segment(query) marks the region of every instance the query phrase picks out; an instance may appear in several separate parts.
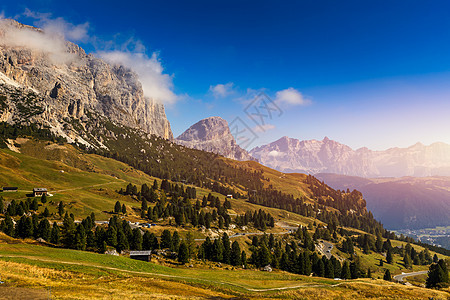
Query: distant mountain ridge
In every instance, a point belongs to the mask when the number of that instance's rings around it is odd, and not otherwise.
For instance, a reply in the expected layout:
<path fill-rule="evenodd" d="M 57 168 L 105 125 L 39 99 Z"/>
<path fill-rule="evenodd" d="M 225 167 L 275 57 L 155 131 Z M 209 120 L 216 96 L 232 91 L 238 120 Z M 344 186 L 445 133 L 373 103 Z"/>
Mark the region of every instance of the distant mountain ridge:
<path fill-rule="evenodd" d="M 373 179 L 327 173 L 315 174 L 316 178 L 324 181 L 333 188 L 343 190 L 352 189 L 356 189 L 362 192 L 367 203 L 367 207 L 374 215 L 374 217 L 381 221 L 386 228 L 391 229 L 415 229 L 430 228 L 438 226 L 450 226 L 450 177 L 440 176 L 418 178 L 414 177 L 390 178 L 373 178 Z"/>
<path fill-rule="evenodd" d="M 175 142 L 179 144 L 187 147 L 219 154 L 229 158 L 242 161 L 255 160 L 248 152 L 240 147 L 236 142 L 231 132 L 227 121 L 220 117 L 211 117 L 201 120 L 190 127 L 183 133 L 175 139 Z"/>
<path fill-rule="evenodd" d="M 283 172 L 295 172 L 311 174 L 324 173 L 333 173 L 353 176 L 368 177 L 391 177 L 414 176 L 418 177 L 439 175 L 444 176 L 450 176 L 450 145 L 443 143 L 435 143 L 428 146 L 419 143 L 407 148 L 393 148 L 383 151 L 375 151 L 365 148 L 354 150 L 348 146 L 332 140 L 325 137 L 322 141 L 316 140 L 308 140 L 302 141 L 284 136 L 276 141 L 269 144 L 257 147 L 251 150 L 250 154 L 265 165 Z"/>

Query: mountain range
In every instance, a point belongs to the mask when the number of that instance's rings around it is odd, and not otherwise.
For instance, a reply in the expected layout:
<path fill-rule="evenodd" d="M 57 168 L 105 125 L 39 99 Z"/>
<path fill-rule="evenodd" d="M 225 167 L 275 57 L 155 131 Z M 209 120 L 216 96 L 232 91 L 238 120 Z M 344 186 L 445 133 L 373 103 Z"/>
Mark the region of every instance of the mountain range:
<path fill-rule="evenodd" d="M 276 141 L 269 144 L 257 147 L 251 150 L 250 154 L 265 165 L 283 172 L 294 172 L 311 174 L 324 173 L 333 173 L 353 176 L 368 177 L 392 177 L 413 176 L 418 177 L 439 175 L 440 176 L 450 176 L 450 145 L 443 143 L 435 143 L 428 146 L 419 143 L 407 148 L 392 148 L 382 151 L 375 151 L 365 148 L 354 150 L 348 146 L 332 140 L 326 137 L 322 140 L 308 140 L 302 141 L 284 136 Z"/>
<path fill-rule="evenodd" d="M 216 153 L 235 160 L 257 160 L 267 166 L 283 172 L 294 172 L 314 174 L 334 187 L 341 189 L 348 188 L 361 190 L 375 216 L 384 222 L 388 228 L 402 228 L 431 226 L 445 224 L 449 214 L 449 189 L 436 180 L 375 180 L 368 177 L 430 176 L 435 175 L 450 176 L 450 146 L 442 143 L 436 143 L 429 146 L 417 144 L 408 148 L 394 148 L 383 151 L 374 151 L 364 148 L 356 150 L 330 139 L 302 141 L 284 137 L 272 143 L 255 148 L 249 152 L 239 147 L 231 133 L 227 122 L 219 117 L 211 117 L 197 122 L 174 140 L 173 135 L 162 104 L 145 96 L 137 75 L 131 70 L 119 65 L 111 64 L 90 54 L 86 54 L 82 48 L 70 42 L 63 41 L 58 57 L 54 58 L 54 53 L 37 47 L 11 43 L 8 37 L 24 33 L 38 37 L 44 33 L 38 28 L 24 25 L 12 20 L 0 20 L 0 43 L 0 122 L 11 124 L 35 124 L 43 128 L 49 128 L 54 134 L 66 138 L 68 142 L 86 146 L 92 149 L 109 151 L 116 157 L 126 157 L 128 162 L 141 161 L 150 169 L 163 175 L 165 168 L 162 164 L 167 157 L 172 157 L 172 144 L 150 137 L 154 135 L 187 147 Z M 318 173 L 334 173 L 361 177 L 326 176 Z"/>
<path fill-rule="evenodd" d="M 351 190 L 356 189 L 362 192 L 367 203 L 367 207 L 374 215 L 379 220 L 389 229 L 412 229 L 433 228 L 437 226 L 450 226 L 450 177 L 441 176 L 425 177 L 375 178 L 365 178 L 327 173 L 315 174 L 318 179 L 322 180 L 335 189 L 345 190 L 349 189 Z"/>

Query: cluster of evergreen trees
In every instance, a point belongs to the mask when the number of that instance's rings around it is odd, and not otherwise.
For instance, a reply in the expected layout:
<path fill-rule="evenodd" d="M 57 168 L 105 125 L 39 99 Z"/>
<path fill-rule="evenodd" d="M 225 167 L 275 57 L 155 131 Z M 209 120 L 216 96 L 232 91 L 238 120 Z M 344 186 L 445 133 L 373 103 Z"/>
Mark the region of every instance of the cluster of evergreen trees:
<path fill-rule="evenodd" d="M 428 276 L 426 282 L 426 287 L 431 288 L 444 288 L 448 287 L 450 282 L 449 277 L 449 272 L 447 262 L 442 259 L 441 259 L 431 265 L 429 269 Z"/>
<path fill-rule="evenodd" d="M 196 189 L 193 187 L 184 187 L 177 184 L 172 184 L 167 180 L 163 180 L 159 188 L 157 179 L 150 188 L 146 183 L 142 185 L 139 192 L 136 185 L 128 184 L 125 190 L 121 189 L 118 193 L 126 195 L 135 195 L 141 202 L 141 217 L 153 222 L 158 222 L 159 219 L 166 219 L 173 216 L 176 225 L 180 226 L 191 223 L 194 226 L 204 226 L 209 229 L 213 222 L 217 222 L 219 229 L 228 228 L 232 221 L 232 219 L 226 210 L 231 209 L 231 202 L 226 198 L 222 205 L 218 198 L 209 193 L 207 197 L 205 195 L 201 203 L 198 199 L 193 206 L 190 199 L 196 199 Z M 126 207 L 118 201 L 115 206 L 114 213 L 126 213 Z M 201 209 L 208 206 L 214 208 L 211 212 Z M 148 202 L 156 202 L 156 206 L 150 207 Z"/>
<path fill-rule="evenodd" d="M 69 215 L 66 213 L 63 220 L 63 227 L 58 226 L 56 222 L 54 222 L 52 227 L 46 217 L 39 217 L 35 212 L 30 216 L 22 215 L 15 225 L 11 217 L 6 213 L 5 218 L 0 225 L 0 230 L 7 234 L 7 235 L 19 238 L 41 238 L 56 245 L 60 244 L 65 247 L 74 249 L 85 250 L 87 246 L 94 248 L 92 228 L 95 226 L 95 218 L 94 214 L 89 216 L 77 225 L 74 222 L 74 218 L 73 214 Z"/>
<path fill-rule="evenodd" d="M 10 216 L 21 216 L 25 213 L 26 214 L 30 212 L 31 211 L 37 211 L 39 206 L 37 198 L 27 198 L 27 200 L 18 202 L 17 204 L 16 200 L 12 200 L 8 206 L 6 210 L 6 213 Z M 0 199 L 0 212 L 3 212 L 3 199 Z"/>
<path fill-rule="evenodd" d="M 232 244 L 226 232 L 221 238 L 215 239 L 212 243 L 211 238 L 207 237 L 200 247 L 198 253 L 198 258 L 218 262 L 220 262 L 233 265 L 233 266 L 244 265 L 244 267 L 247 263 L 247 260 L 245 251 L 241 251 L 239 243 L 235 240 Z"/>
<path fill-rule="evenodd" d="M 356 191 L 348 193 L 344 193 L 340 191 L 335 191 L 319 181 L 314 177 L 308 174 L 307 182 L 313 182 L 311 189 L 320 196 L 314 195 L 317 201 L 314 205 L 306 203 L 305 198 L 295 198 L 293 196 L 271 188 L 262 188 L 249 193 L 249 202 L 260 205 L 282 209 L 299 214 L 304 216 L 316 218 L 328 224 L 333 222 L 337 226 L 353 227 L 374 234 L 378 231 L 385 231 L 381 223 L 374 219 L 372 213 L 367 211 L 364 201 L 360 192 Z M 326 205 L 339 209 L 338 212 L 326 210 Z M 325 203 L 319 199 L 330 199 Z"/>
<path fill-rule="evenodd" d="M 356 240 L 360 247 L 363 251 L 363 253 L 368 254 L 372 251 L 379 253 L 386 253 L 386 262 L 391 265 L 393 261 L 393 254 L 397 254 L 403 258 L 403 262 L 406 268 L 412 268 L 412 265 L 426 265 L 431 264 L 432 260 L 431 254 L 427 248 L 419 252 L 415 250 L 413 246 L 409 243 L 404 247 L 399 248 L 397 247 L 392 247 L 390 240 L 389 238 L 384 242 L 381 233 L 378 233 L 375 240 L 371 235 L 366 234 L 358 236 Z M 350 253 L 346 251 L 349 244 L 347 243 L 354 243 L 348 238 L 342 247 L 342 251 Z"/>
<path fill-rule="evenodd" d="M 226 209 L 231 207 L 230 202 L 226 200 L 221 205 L 219 200 L 216 205 L 217 209 L 212 209 L 212 212 L 203 210 L 199 199 L 193 206 L 190 200 L 186 197 L 182 199 L 175 196 L 168 200 L 163 192 L 161 198 L 157 200 L 156 205 L 152 207 L 148 206 L 147 202 L 144 199 L 141 204 L 141 216 L 156 223 L 160 218 L 165 219 L 173 217 L 177 226 L 184 225 L 189 223 L 195 226 L 205 226 L 206 228 L 210 228 L 213 222 L 217 221 L 219 229 L 228 228 L 232 220 Z"/>
<path fill-rule="evenodd" d="M 19 137 L 32 137 L 37 138 L 43 140 L 47 140 L 59 143 L 66 142 L 65 138 L 57 136 L 50 131 L 49 127 L 45 127 L 44 125 L 32 124 L 27 125 L 15 124 L 9 124 L 6 122 L 0 122 L 0 148 L 7 148 L 6 141 L 8 139 L 12 139 L 14 140 Z"/>
<path fill-rule="evenodd" d="M 273 228 L 274 226 L 274 219 L 271 215 L 271 214 L 260 209 L 257 211 L 248 211 L 243 215 L 238 215 L 235 220 L 235 223 L 239 226 L 246 226 L 251 222 L 252 222 L 254 227 L 260 230 L 264 231 L 269 227 Z"/>

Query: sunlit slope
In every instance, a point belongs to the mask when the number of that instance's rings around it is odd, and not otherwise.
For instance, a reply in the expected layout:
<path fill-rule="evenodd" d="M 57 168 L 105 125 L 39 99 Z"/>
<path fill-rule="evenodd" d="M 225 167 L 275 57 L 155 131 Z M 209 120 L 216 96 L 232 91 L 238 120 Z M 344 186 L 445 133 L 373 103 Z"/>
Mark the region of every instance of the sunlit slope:
<path fill-rule="evenodd" d="M 112 256 L 72 250 L 51 248 L 28 244 L 0 234 L 0 268 L 2 279 L 6 284 L 0 292 L 15 292 L 17 287 L 35 290 L 50 289 L 53 297 L 65 299 L 95 299 L 109 297 L 116 299 L 120 298 L 177 299 L 226 299 L 230 298 L 261 299 L 327 299 L 385 299 L 389 298 L 406 299 L 448 299 L 448 292 L 406 286 L 381 280 L 364 279 L 340 281 L 329 279 L 297 275 L 280 271 L 264 272 L 237 268 L 233 270 L 212 269 L 201 263 L 196 263 L 195 268 L 182 267 L 172 268 L 150 262 L 135 261 L 125 257 Z"/>

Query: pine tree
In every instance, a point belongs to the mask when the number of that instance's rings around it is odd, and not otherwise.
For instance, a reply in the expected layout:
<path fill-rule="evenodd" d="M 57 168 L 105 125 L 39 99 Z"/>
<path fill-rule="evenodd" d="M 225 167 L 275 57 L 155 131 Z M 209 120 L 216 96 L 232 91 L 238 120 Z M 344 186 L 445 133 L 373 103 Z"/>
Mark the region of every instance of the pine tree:
<path fill-rule="evenodd" d="M 383 279 L 387 281 L 391 281 L 392 279 L 391 274 L 389 270 L 390 269 L 386 269 L 385 273 L 383 277 Z"/>
<path fill-rule="evenodd" d="M 125 215 L 127 212 L 127 210 L 125 204 L 123 204 L 121 208 L 121 212 Z"/>
<path fill-rule="evenodd" d="M 75 224 L 73 219 L 69 216 L 67 212 L 66 212 L 63 220 L 62 235 L 62 242 L 66 248 L 71 248 L 74 246 L 75 239 Z"/>
<path fill-rule="evenodd" d="M 79 224 L 76 228 L 75 235 L 75 239 L 74 248 L 78 250 L 84 250 L 86 249 L 86 245 L 87 237 L 85 229 L 83 225 L 81 224 Z"/>
<path fill-rule="evenodd" d="M 96 243 L 94 235 L 95 234 L 91 231 L 93 230 L 88 230 L 86 234 L 86 246 L 87 248 L 92 250 L 93 249 L 96 247 Z"/>
<path fill-rule="evenodd" d="M 47 201 L 47 197 L 45 193 L 44 194 L 43 193 L 41 197 L 41 201 L 44 205 Z"/>
<path fill-rule="evenodd" d="M 219 229 L 223 229 L 224 225 L 224 220 L 222 216 L 219 216 L 219 220 L 218 223 Z"/>
<path fill-rule="evenodd" d="M 161 237 L 161 248 L 164 249 L 168 248 L 171 249 L 172 247 L 172 236 L 169 230 L 167 230 L 167 229 L 163 231 Z"/>
<path fill-rule="evenodd" d="M 404 256 L 403 260 L 405 268 L 410 269 L 412 268 L 412 262 L 410 257 L 408 253 L 407 252 Z"/>
<path fill-rule="evenodd" d="M 183 241 L 182 241 L 179 247 L 178 256 L 178 262 L 180 262 L 182 264 L 188 263 L 189 261 L 189 253 L 188 248 L 185 242 Z"/>
<path fill-rule="evenodd" d="M 433 262 L 436 263 L 440 260 L 439 259 L 437 255 L 438 254 L 434 254 L 433 258 Z"/>
<path fill-rule="evenodd" d="M 102 241 L 100 247 L 98 248 L 98 252 L 101 253 L 105 253 L 107 249 L 107 246 L 106 241 Z"/>
<path fill-rule="evenodd" d="M 145 212 L 148 211 L 148 207 L 147 200 L 144 198 L 142 201 L 141 206 L 141 210 Z"/>
<path fill-rule="evenodd" d="M 121 205 L 119 201 L 118 200 L 115 204 L 114 211 L 117 215 L 118 214 L 121 212 Z"/>
<path fill-rule="evenodd" d="M 64 213 L 64 205 L 62 201 L 60 201 L 58 207 L 58 213 L 60 217 L 62 217 Z"/>
<path fill-rule="evenodd" d="M 388 264 L 392 264 L 393 260 L 392 253 L 390 248 L 387 249 L 386 257 L 386 261 Z"/>
<path fill-rule="evenodd" d="M 237 266 L 237 265 L 241 265 L 241 252 L 239 244 L 236 240 L 232 243 L 231 250 L 230 261 L 232 265 Z"/>
<path fill-rule="evenodd" d="M 376 251 L 379 253 L 382 252 L 383 241 L 381 233 L 378 233 L 377 235 L 376 244 L 375 242 L 376 247 Z"/>
<path fill-rule="evenodd" d="M 241 253 L 241 262 L 245 269 L 247 266 L 247 260 L 246 253 L 247 252 L 243 251 Z"/>
<path fill-rule="evenodd" d="M 117 230 L 115 226 L 111 226 L 111 221 L 109 226 L 106 232 L 106 240 L 107 244 L 113 247 L 116 247 L 117 243 Z"/>
<path fill-rule="evenodd" d="M 231 254 L 231 250 L 229 237 L 228 237 L 227 233 L 224 233 L 222 239 L 222 243 L 224 251 L 223 252 L 223 262 L 227 264 L 230 264 Z"/>
<path fill-rule="evenodd" d="M 54 222 L 52 227 L 50 241 L 53 244 L 58 245 L 60 242 L 60 232 L 59 227 L 56 222 Z"/>
<path fill-rule="evenodd" d="M 350 267 L 351 279 L 356 279 L 362 276 L 361 271 L 359 259 L 358 257 L 355 257 L 353 261 L 350 263 Z"/>
<path fill-rule="evenodd" d="M 116 249 L 120 254 L 123 250 L 127 250 L 129 247 L 129 245 L 128 240 L 126 235 L 122 230 L 118 230 L 117 235 L 117 242 Z"/>
<path fill-rule="evenodd" d="M 42 216 L 46 218 L 50 216 L 50 213 L 47 207 L 45 207 L 44 211 L 42 215 Z"/>
<path fill-rule="evenodd" d="M 307 251 L 303 253 L 304 264 L 304 268 L 303 275 L 305 275 L 309 276 L 311 274 L 312 270 L 312 265 L 310 256 L 308 251 Z"/>
<path fill-rule="evenodd" d="M 259 249 L 257 257 L 257 264 L 256 262 L 257 267 L 262 267 L 267 266 L 270 262 L 271 260 L 270 253 L 267 247 L 263 242 L 261 246 Z"/>
<path fill-rule="evenodd" d="M 36 198 L 34 198 L 30 206 L 30 209 L 34 211 L 37 211 L 39 207 L 39 206 L 38 202 Z"/>
<path fill-rule="evenodd" d="M 141 232 L 139 228 L 134 228 L 132 231 L 132 236 L 131 249 L 134 250 L 142 250 L 143 238 L 141 234 Z"/>
<path fill-rule="evenodd" d="M 13 236 L 14 234 L 14 224 L 11 217 L 10 218 L 9 214 L 6 214 L 5 219 L 2 221 L 1 226 L 2 230 L 6 235 Z"/>
<path fill-rule="evenodd" d="M 180 239 L 178 231 L 174 231 L 172 238 L 172 242 L 171 247 L 172 245 L 171 251 L 176 252 L 180 251 L 179 250 L 180 243 Z"/>
<path fill-rule="evenodd" d="M 48 220 L 46 219 L 44 219 L 40 221 L 38 227 L 38 237 L 42 238 L 47 241 L 51 240 L 50 239 L 51 231 L 51 226 Z"/>
<path fill-rule="evenodd" d="M 341 272 L 341 278 L 344 279 L 350 279 L 351 277 L 350 269 L 348 261 L 346 260 L 343 265 Z"/>
<path fill-rule="evenodd" d="M 331 261 L 331 260 L 326 259 L 325 268 L 325 274 L 324 274 L 326 278 L 334 278 L 334 267 L 332 262 Z"/>
<path fill-rule="evenodd" d="M 212 245 L 211 254 L 211 259 L 214 261 L 219 262 L 223 261 L 223 245 L 221 239 L 215 239 Z"/>
<path fill-rule="evenodd" d="M 314 251 L 314 243 L 310 235 L 307 230 L 304 230 L 304 242 L 303 246 L 306 250 L 307 249 L 311 251 Z"/>
<path fill-rule="evenodd" d="M 142 249 L 145 250 L 152 250 L 151 244 L 152 246 L 151 236 L 149 231 L 145 231 L 145 232 L 142 239 Z"/>
<path fill-rule="evenodd" d="M 324 277 L 325 273 L 325 267 L 324 263 L 322 259 L 319 259 L 316 265 L 315 272 L 316 276 L 323 277 Z"/>
<path fill-rule="evenodd" d="M 0 214 L 3 213 L 4 209 L 4 206 L 3 197 L 0 196 Z"/>
<path fill-rule="evenodd" d="M 186 235 L 185 239 L 185 243 L 188 249 L 188 254 L 190 259 L 191 258 L 195 256 L 195 254 L 196 246 L 194 237 L 191 231 L 189 231 Z"/>
<path fill-rule="evenodd" d="M 449 280 L 448 269 L 445 261 L 441 259 L 436 263 L 434 263 L 430 266 L 427 279 L 426 282 L 426 286 L 427 288 L 442 287 L 447 287 L 449 283 Z"/>
<path fill-rule="evenodd" d="M 37 214 L 33 214 L 31 218 L 33 230 L 33 235 L 31 235 L 35 238 L 38 238 L 38 230 L 39 222 L 39 218 Z"/>

